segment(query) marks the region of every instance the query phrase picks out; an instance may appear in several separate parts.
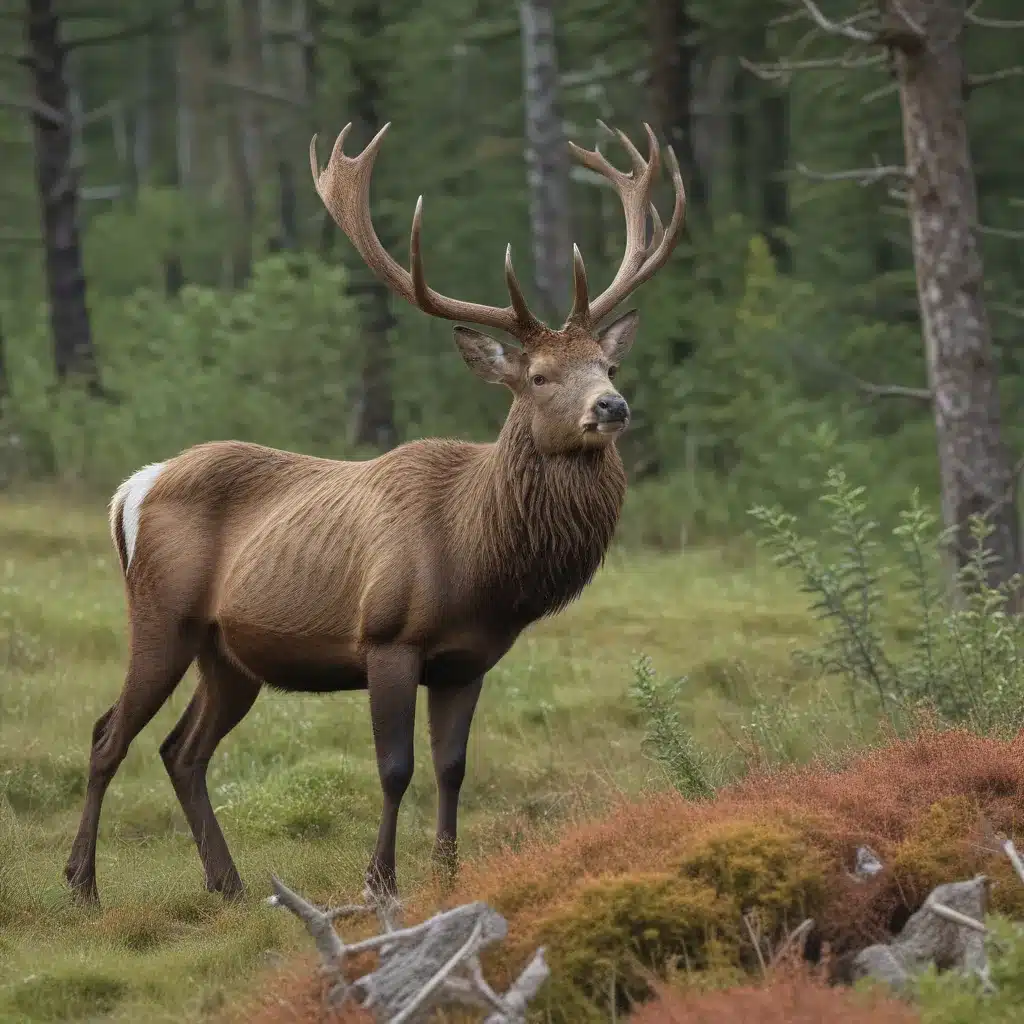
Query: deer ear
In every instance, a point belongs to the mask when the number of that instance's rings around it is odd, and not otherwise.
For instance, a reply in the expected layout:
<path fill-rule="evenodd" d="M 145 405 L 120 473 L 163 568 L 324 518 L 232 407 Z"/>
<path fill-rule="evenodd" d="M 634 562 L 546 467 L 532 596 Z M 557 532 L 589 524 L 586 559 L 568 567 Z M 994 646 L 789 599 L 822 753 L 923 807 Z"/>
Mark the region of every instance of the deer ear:
<path fill-rule="evenodd" d="M 512 388 L 521 376 L 523 365 L 523 355 L 519 350 L 512 347 L 507 348 L 497 341 L 482 333 L 460 325 L 454 328 L 455 341 L 464 360 L 471 370 L 480 378 L 491 383 L 501 383 Z"/>
<path fill-rule="evenodd" d="M 609 361 L 614 364 L 620 363 L 628 353 L 635 339 L 639 322 L 639 314 L 635 309 L 627 312 L 599 332 L 597 340 Z"/>

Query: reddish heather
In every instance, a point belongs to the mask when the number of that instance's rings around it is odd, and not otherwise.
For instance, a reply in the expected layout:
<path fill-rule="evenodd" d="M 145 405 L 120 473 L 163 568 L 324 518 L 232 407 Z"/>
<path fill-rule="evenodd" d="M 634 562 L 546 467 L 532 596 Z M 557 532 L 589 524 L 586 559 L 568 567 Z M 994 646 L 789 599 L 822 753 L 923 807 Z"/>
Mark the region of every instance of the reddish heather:
<path fill-rule="evenodd" d="M 630 1024 L 720 1024 L 733 1021 L 744 1024 L 907 1024 L 918 1024 L 920 1017 L 910 1006 L 877 993 L 863 994 L 828 986 L 806 973 L 789 972 L 760 985 L 744 985 L 721 991 L 701 993 L 680 993 L 660 986 L 657 998 L 637 1009 L 629 1018 Z"/>
<path fill-rule="evenodd" d="M 463 869 L 456 899 L 487 899 L 510 919 L 509 955 L 513 963 L 523 960 L 537 943 L 536 922 L 594 877 L 623 876 L 639 871 L 670 870 L 684 860 L 704 833 L 732 822 L 791 826 L 832 864 L 828 907 L 822 921 L 824 935 L 838 951 L 875 940 L 887 924 L 918 905 L 933 885 L 985 869 L 997 880 L 1006 879 L 995 891 L 996 904 L 1022 900 L 1021 886 L 1012 884 L 1009 865 L 981 841 L 988 828 L 1013 834 L 1024 821 L 1024 732 L 1010 742 L 979 737 L 964 730 L 930 731 L 857 756 L 839 773 L 814 765 L 750 777 L 721 791 L 713 802 L 691 803 L 670 792 L 619 803 L 607 816 L 568 829 L 556 843 L 536 843 L 517 853 L 505 852 Z M 870 884 L 854 883 L 847 874 L 859 844 L 871 845 L 889 867 Z"/>

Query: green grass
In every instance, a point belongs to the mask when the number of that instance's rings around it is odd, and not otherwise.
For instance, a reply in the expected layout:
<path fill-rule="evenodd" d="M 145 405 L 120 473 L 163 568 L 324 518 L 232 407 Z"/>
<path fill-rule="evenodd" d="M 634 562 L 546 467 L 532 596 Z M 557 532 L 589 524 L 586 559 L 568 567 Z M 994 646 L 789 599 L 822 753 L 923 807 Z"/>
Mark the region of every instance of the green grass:
<path fill-rule="evenodd" d="M 133 746 L 105 800 L 97 870 L 103 909 L 91 912 L 71 905 L 61 874 L 80 811 L 92 723 L 117 698 L 125 665 L 126 625 L 123 591 L 101 504 L 38 497 L 0 499 L 0 1021 L 189 1021 L 210 1015 L 278 954 L 308 947 L 291 917 L 264 905 L 271 870 L 314 899 L 357 895 L 376 829 L 379 797 L 365 694 L 289 696 L 268 692 L 219 750 L 211 770 L 212 797 L 250 896 L 229 908 L 204 891 L 199 860 L 156 751 L 193 690 L 191 674 Z M 689 675 L 681 716 L 704 746 L 728 751 L 757 694 L 786 707 L 812 706 L 820 695 L 790 660 L 792 649 L 810 641 L 817 631 L 795 586 L 748 546 L 662 556 L 614 554 L 579 603 L 527 632 L 487 681 L 474 725 L 462 805 L 461 846 L 467 857 L 594 809 L 615 792 L 633 792 L 661 778 L 641 750 L 643 725 L 628 695 L 633 657 L 646 652 L 661 675 Z M 427 874 L 436 796 L 422 706 L 417 724 L 417 769 L 400 820 L 400 882 L 407 891 Z M 817 746 L 824 737 L 810 734 L 800 742 Z"/>

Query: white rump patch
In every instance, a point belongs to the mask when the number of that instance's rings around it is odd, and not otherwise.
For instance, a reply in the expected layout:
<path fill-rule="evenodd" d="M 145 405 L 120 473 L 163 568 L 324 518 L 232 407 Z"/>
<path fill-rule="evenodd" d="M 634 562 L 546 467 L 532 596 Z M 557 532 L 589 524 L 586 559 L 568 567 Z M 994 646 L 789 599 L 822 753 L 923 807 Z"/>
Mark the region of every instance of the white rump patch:
<path fill-rule="evenodd" d="M 166 464 L 161 462 L 144 466 L 121 484 L 111 501 L 111 511 L 112 517 L 120 512 L 124 535 L 127 560 L 125 567 L 126 572 L 132 559 L 137 539 L 141 510 L 144 500 Z"/>

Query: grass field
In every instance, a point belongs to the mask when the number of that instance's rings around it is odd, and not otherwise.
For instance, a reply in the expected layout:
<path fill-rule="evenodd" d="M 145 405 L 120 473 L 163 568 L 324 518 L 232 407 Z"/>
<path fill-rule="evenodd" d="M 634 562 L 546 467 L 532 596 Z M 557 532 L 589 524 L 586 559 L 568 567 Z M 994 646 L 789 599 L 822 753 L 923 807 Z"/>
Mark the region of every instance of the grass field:
<path fill-rule="evenodd" d="M 365 694 L 295 697 L 265 692 L 248 718 L 223 744 L 210 771 L 212 797 L 250 896 L 230 908 L 204 892 L 199 860 L 156 751 L 192 692 L 192 674 L 133 746 L 106 799 L 99 846 L 100 912 L 72 907 L 61 874 L 80 811 L 92 723 L 118 695 L 125 662 L 126 624 L 122 586 L 107 533 L 104 504 L 39 497 L 0 499 L 0 1021 L 203 1020 L 250 985 L 256 971 L 307 942 L 291 917 L 264 905 L 271 870 L 316 900 L 356 894 L 375 833 L 379 799 Z M 487 680 L 474 726 L 461 823 L 462 853 L 469 856 L 593 810 L 615 793 L 664 783 L 641 749 L 643 725 L 628 695 L 632 658 L 645 652 L 661 674 L 689 676 L 682 716 L 702 743 L 721 752 L 734 748 L 735 731 L 759 692 L 769 706 L 785 693 L 788 707 L 818 701 L 813 684 L 792 667 L 791 649 L 810 640 L 815 627 L 796 588 L 748 547 L 664 556 L 614 554 L 581 600 L 562 614 L 531 629 Z M 410 889 L 428 872 L 435 794 L 421 707 L 416 776 L 403 806 L 399 838 L 400 884 Z"/>

